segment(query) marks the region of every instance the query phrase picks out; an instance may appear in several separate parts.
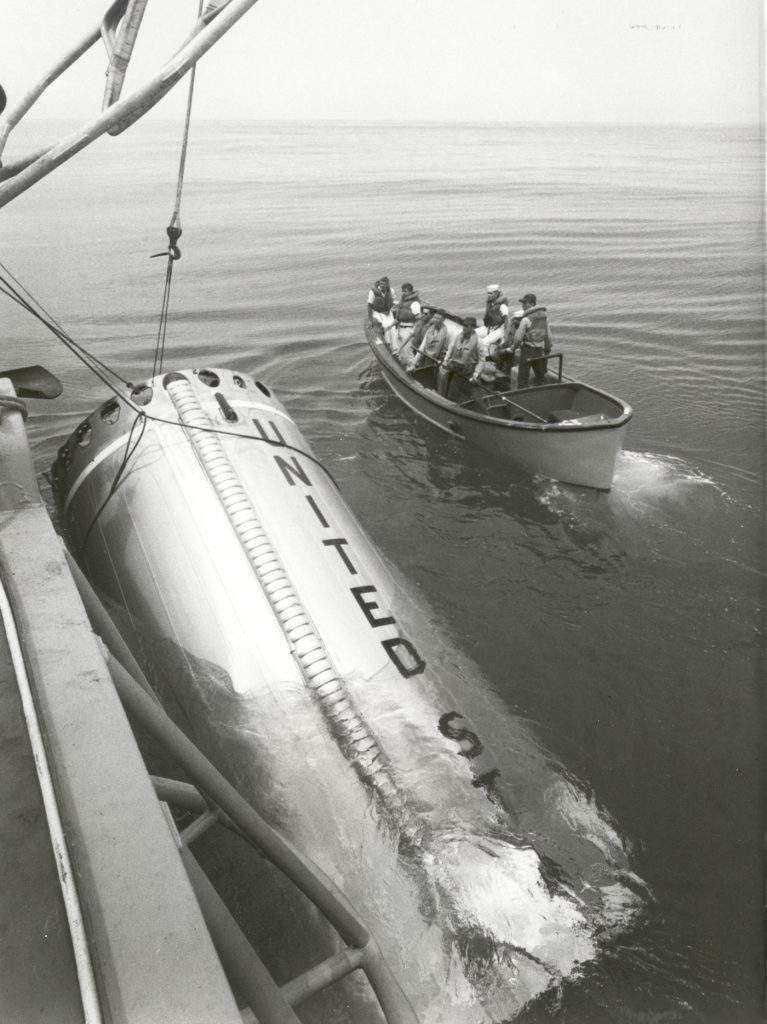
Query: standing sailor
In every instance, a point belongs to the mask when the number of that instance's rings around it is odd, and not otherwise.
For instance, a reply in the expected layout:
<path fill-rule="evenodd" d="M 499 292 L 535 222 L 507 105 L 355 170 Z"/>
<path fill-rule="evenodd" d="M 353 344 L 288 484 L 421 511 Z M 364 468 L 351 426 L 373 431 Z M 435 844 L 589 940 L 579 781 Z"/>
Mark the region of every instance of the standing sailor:
<path fill-rule="evenodd" d="M 522 302 L 523 316 L 515 333 L 513 349 L 520 348 L 520 364 L 518 374 L 518 387 L 527 387 L 529 377 L 529 367 L 532 366 L 536 385 L 546 384 L 547 361 L 545 357 L 551 352 L 552 339 L 548 324 L 546 307 L 537 305 L 536 294 L 527 292 L 524 297 L 518 301 Z"/>

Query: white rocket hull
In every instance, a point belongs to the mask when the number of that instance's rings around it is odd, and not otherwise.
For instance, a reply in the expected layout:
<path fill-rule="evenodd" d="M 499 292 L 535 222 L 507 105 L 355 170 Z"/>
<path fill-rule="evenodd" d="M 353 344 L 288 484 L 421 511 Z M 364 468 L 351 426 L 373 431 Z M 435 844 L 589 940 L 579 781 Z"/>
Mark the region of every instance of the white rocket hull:
<path fill-rule="evenodd" d="M 184 429 L 163 378 L 154 379 L 142 437 L 112 496 L 107 498 L 127 447 L 139 436 L 133 409 L 107 404 L 89 418 L 65 445 L 55 468 L 55 484 L 68 544 L 126 632 L 126 638 L 169 710 L 259 811 L 334 878 L 359 910 L 424 1022 L 478 1022 L 509 1019 L 527 1001 L 597 954 L 595 933 L 609 923 L 609 907 L 633 902 L 619 877 L 627 862 L 618 837 L 587 799 L 555 770 L 522 725 L 511 717 L 471 666 L 438 631 L 428 609 L 413 602 L 375 550 L 283 407 L 259 381 L 219 370 L 186 374 L 178 386 L 201 413 L 194 428 Z M 307 643 L 280 618 L 281 582 L 274 593 L 246 542 L 254 515 L 327 658 L 339 687 L 328 697 L 312 682 L 312 654 L 300 660 Z M 558 860 L 569 882 L 590 894 L 584 899 L 548 879 L 540 855 Z M 207 469 L 199 446 L 211 443 Z"/>

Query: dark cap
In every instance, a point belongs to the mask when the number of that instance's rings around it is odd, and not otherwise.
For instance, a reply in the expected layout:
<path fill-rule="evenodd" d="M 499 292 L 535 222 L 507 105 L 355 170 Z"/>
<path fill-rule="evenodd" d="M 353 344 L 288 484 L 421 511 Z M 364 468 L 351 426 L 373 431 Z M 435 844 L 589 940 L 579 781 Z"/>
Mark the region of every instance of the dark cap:
<path fill-rule="evenodd" d="M 475 317 L 471 316 L 468 316 L 463 319 L 463 326 L 468 327 L 475 328 L 477 325 L 477 321 Z"/>
<path fill-rule="evenodd" d="M 401 287 L 402 291 L 412 292 L 413 291 L 413 287 L 411 283 L 407 282 L 404 282 Z"/>
<path fill-rule="evenodd" d="M 533 305 L 537 305 L 537 299 L 535 293 L 527 293 L 522 297 L 518 301 L 524 305 L 528 304 Z"/>
<path fill-rule="evenodd" d="M 388 276 L 382 276 L 377 283 L 384 283 L 388 285 L 389 284 L 389 280 Z"/>

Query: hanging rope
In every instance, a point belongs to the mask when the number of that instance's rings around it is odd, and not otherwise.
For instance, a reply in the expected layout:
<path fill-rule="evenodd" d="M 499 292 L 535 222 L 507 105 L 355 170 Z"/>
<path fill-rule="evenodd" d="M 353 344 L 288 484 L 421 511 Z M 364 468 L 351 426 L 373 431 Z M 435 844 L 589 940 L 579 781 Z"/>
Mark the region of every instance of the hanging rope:
<path fill-rule="evenodd" d="M 171 218 L 166 230 L 168 237 L 168 248 L 163 252 L 153 254 L 151 259 L 167 255 L 167 261 L 164 288 L 151 377 L 162 371 L 166 338 L 171 284 L 174 263 L 181 258 L 178 241 L 182 233 L 180 210 L 183 186 L 196 72 L 196 62 L 191 68 L 184 126 L 178 171 L 175 203 Z M 199 22 L 202 14 L 203 0 L 199 0 L 197 17 Z"/>
<path fill-rule="evenodd" d="M 46 327 L 92 372 L 111 390 L 116 392 L 119 390 L 110 378 L 114 378 L 129 389 L 132 385 L 117 372 L 78 343 L 72 337 L 0 260 L 0 292 L 6 295 L 37 319 Z"/>

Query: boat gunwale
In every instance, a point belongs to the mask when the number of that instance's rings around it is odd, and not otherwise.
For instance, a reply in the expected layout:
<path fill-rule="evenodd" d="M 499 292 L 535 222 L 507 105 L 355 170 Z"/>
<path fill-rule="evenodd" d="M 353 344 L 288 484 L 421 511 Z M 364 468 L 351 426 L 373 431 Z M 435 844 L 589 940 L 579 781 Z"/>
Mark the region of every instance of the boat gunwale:
<path fill-rule="evenodd" d="M 624 426 L 632 417 L 633 411 L 630 405 L 610 394 L 581 381 L 574 380 L 565 384 L 560 382 L 538 386 L 535 390 L 542 389 L 569 388 L 575 385 L 613 402 L 624 411 L 616 418 L 596 423 L 530 423 L 511 420 L 500 420 L 487 414 L 479 413 L 461 406 L 419 383 L 408 374 L 387 346 L 384 340 L 380 339 L 370 323 L 365 321 L 365 334 L 368 344 L 380 364 L 395 375 L 398 381 L 403 384 L 411 391 L 435 405 L 459 416 L 490 426 L 503 429 L 520 429 L 524 431 L 566 433 L 617 429 Z M 413 410 L 419 415 L 424 416 L 417 410 Z"/>

